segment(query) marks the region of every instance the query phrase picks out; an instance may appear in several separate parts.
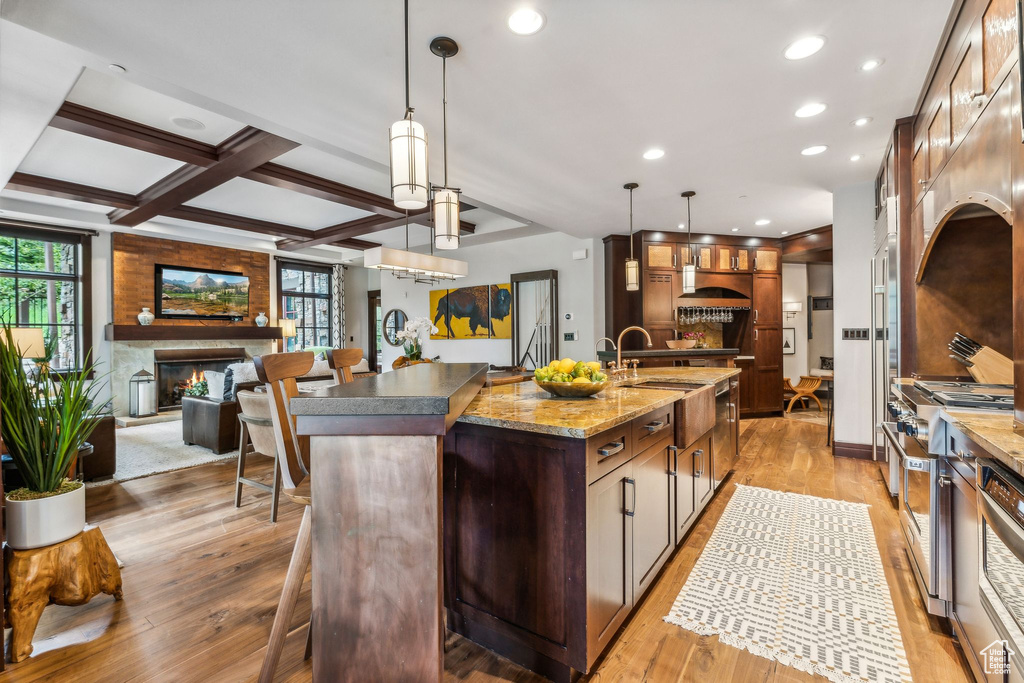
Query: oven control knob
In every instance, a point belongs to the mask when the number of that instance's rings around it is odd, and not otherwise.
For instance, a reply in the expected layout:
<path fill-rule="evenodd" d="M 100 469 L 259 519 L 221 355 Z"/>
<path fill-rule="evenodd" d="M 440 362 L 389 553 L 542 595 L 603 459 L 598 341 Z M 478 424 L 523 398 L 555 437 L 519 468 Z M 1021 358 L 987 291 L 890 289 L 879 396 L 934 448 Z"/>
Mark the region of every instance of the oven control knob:
<path fill-rule="evenodd" d="M 918 424 L 912 421 L 907 420 L 904 424 L 904 433 L 912 437 L 918 437 L 920 432 Z"/>
<path fill-rule="evenodd" d="M 899 406 L 895 401 L 892 401 L 887 404 L 889 415 L 894 418 L 898 418 L 902 411 Z"/>
<path fill-rule="evenodd" d="M 897 432 L 902 433 L 905 431 L 905 423 L 902 419 L 898 419 L 896 423 L 896 426 Z"/>

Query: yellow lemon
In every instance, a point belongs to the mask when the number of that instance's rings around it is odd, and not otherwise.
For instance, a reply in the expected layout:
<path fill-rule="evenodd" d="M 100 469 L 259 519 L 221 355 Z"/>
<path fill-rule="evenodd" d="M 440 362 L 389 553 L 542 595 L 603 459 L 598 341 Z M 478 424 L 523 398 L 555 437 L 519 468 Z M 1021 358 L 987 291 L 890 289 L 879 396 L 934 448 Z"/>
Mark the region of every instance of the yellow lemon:
<path fill-rule="evenodd" d="M 548 367 L 552 368 L 552 369 L 556 370 L 559 368 L 561 360 L 555 359 L 550 362 Z"/>
<path fill-rule="evenodd" d="M 585 364 L 590 367 L 595 373 L 601 370 L 601 366 L 600 362 L 592 361 Z"/>
<path fill-rule="evenodd" d="M 591 381 L 590 379 L 584 376 L 582 376 L 572 380 L 573 383 L 590 383 Z"/>
<path fill-rule="evenodd" d="M 560 361 L 559 367 L 559 371 L 565 373 L 571 373 L 575 365 L 575 361 L 570 358 L 565 358 Z"/>

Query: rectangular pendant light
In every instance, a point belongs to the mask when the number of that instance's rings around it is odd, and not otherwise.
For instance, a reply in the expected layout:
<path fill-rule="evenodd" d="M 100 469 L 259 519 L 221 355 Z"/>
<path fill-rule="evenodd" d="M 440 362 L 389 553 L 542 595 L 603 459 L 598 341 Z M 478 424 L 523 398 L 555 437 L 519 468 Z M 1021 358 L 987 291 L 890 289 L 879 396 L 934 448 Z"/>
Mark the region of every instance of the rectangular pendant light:
<path fill-rule="evenodd" d="M 459 200 L 457 191 L 447 188 L 442 188 L 435 191 L 433 202 L 433 217 L 435 248 L 443 250 L 449 250 L 458 249 L 460 242 L 460 211 Z"/>
<path fill-rule="evenodd" d="M 453 279 L 468 276 L 468 264 L 462 261 L 402 250 L 383 247 L 377 247 L 364 252 L 364 267 L 392 271 L 399 273 L 421 274 L 442 279 Z"/>
<path fill-rule="evenodd" d="M 696 267 L 691 264 L 683 265 L 682 275 L 683 283 L 683 294 L 691 294 L 695 292 L 695 285 Z"/>
<path fill-rule="evenodd" d="M 625 260 L 626 274 L 626 291 L 638 291 L 640 287 L 639 276 L 639 264 L 638 260 L 630 258 Z"/>

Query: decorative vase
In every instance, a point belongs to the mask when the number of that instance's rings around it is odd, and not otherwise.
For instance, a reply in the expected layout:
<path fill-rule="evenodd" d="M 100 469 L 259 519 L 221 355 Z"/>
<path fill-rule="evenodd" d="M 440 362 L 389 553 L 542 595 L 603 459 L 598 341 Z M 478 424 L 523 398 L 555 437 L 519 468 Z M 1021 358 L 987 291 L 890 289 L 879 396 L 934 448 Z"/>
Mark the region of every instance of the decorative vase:
<path fill-rule="evenodd" d="M 268 324 L 269 320 L 267 316 L 266 316 L 264 312 L 260 312 L 254 320 L 255 324 L 259 327 L 264 327 Z"/>
<path fill-rule="evenodd" d="M 139 313 L 137 317 L 141 325 L 146 326 L 151 325 L 155 319 L 155 315 L 150 312 L 150 308 L 144 306 L 141 313 Z"/>
<path fill-rule="evenodd" d="M 697 344 L 697 340 L 693 339 L 684 339 L 682 341 L 681 348 L 685 349 L 689 349 L 694 348 Z"/>
<path fill-rule="evenodd" d="M 6 499 L 7 533 L 6 543 L 13 549 L 24 550 L 42 547 L 68 540 L 82 531 L 85 525 L 85 486 L 81 485 L 76 489 L 62 494 L 34 500 L 21 501 Z"/>

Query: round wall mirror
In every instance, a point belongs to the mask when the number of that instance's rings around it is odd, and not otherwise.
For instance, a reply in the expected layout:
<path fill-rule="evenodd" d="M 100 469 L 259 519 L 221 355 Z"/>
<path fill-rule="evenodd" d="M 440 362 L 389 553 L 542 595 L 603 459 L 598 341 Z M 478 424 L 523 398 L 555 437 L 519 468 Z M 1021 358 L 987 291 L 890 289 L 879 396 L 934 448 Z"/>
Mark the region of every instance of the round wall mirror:
<path fill-rule="evenodd" d="M 382 323 L 382 328 L 384 340 L 390 345 L 395 346 L 402 346 L 397 337 L 397 333 L 404 329 L 406 323 L 408 318 L 405 312 L 399 309 L 392 309 L 385 314 Z"/>

